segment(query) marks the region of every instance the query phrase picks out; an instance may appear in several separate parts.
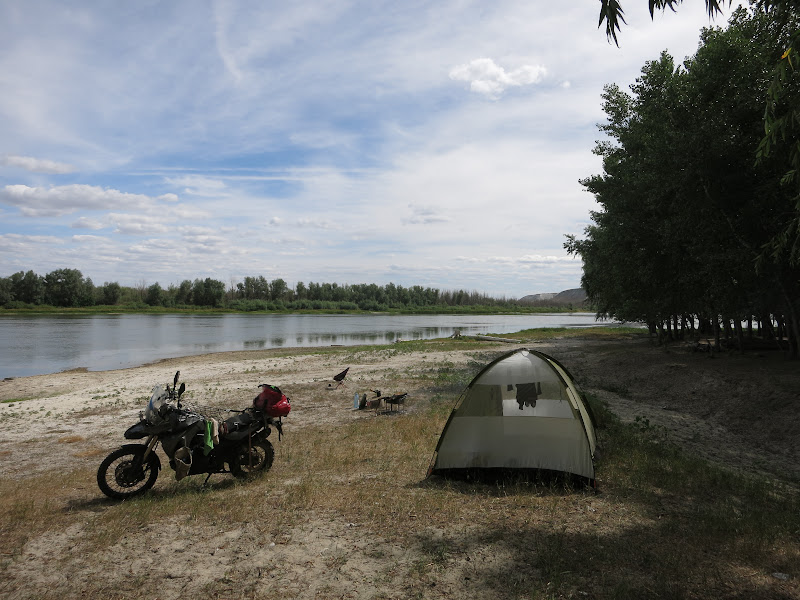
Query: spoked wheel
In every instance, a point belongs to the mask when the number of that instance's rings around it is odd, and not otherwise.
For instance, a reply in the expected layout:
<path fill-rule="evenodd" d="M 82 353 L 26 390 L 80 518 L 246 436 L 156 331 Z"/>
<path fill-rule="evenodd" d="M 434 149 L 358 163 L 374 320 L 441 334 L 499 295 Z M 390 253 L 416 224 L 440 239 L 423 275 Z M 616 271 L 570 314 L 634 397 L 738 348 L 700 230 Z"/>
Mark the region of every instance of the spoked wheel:
<path fill-rule="evenodd" d="M 150 452 L 146 460 L 142 460 L 146 449 L 145 445 L 133 444 L 124 446 L 109 454 L 102 462 L 97 473 L 97 480 L 100 490 L 107 496 L 114 499 L 125 499 L 145 492 L 153 486 L 157 478 L 160 467 L 160 461 L 155 452 Z"/>
<path fill-rule="evenodd" d="M 268 471 L 272 466 L 274 459 L 274 449 L 272 445 L 269 441 L 265 440 L 264 441 L 254 442 L 250 448 L 247 443 L 243 443 L 240 447 L 230 467 L 233 475 L 238 478 L 245 478 Z"/>

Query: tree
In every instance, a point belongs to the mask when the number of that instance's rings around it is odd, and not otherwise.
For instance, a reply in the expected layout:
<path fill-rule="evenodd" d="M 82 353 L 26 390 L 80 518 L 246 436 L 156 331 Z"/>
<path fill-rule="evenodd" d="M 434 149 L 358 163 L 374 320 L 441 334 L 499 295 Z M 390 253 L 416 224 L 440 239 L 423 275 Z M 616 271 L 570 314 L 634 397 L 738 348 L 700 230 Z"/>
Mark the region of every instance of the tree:
<path fill-rule="evenodd" d="M 609 40 L 613 40 L 616 45 L 619 45 L 617 36 L 617 32 L 621 30 L 621 23 L 626 23 L 624 16 L 624 12 L 618 0 L 600 0 L 601 6 L 599 21 L 598 26 L 602 26 L 604 21 L 606 22 L 606 34 Z M 677 6 L 684 0 L 648 0 L 651 18 L 653 18 L 656 9 L 664 11 L 667 7 L 675 12 Z M 714 17 L 722 12 L 722 7 L 726 2 L 715 0 L 705 0 L 707 11 L 710 17 Z M 761 0 L 761 3 L 772 4 L 778 4 L 775 2 L 770 2 L 767 0 Z M 731 0 L 728 0 L 727 4 L 731 5 Z"/>
<path fill-rule="evenodd" d="M 263 276 L 253 277 L 248 277 L 244 278 L 244 282 L 237 284 L 237 293 L 240 298 L 248 300 L 270 300 L 270 287 L 268 282 Z"/>
<path fill-rule="evenodd" d="M 225 291 L 225 283 L 220 281 L 207 278 L 204 280 L 196 279 L 192 286 L 192 296 L 194 305 L 199 306 L 221 307 L 224 303 Z"/>
<path fill-rule="evenodd" d="M 93 306 L 95 303 L 95 287 L 91 279 L 87 277 L 83 281 L 79 298 L 79 306 Z"/>
<path fill-rule="evenodd" d="M 14 300 L 31 304 L 41 304 L 44 296 L 44 283 L 41 277 L 31 270 L 23 273 L 22 271 L 14 274 L 10 277 L 11 283 L 11 293 Z"/>
<path fill-rule="evenodd" d="M 4 305 L 8 303 L 13 301 L 12 288 L 12 283 L 10 278 L 0 278 L 0 305 Z"/>
<path fill-rule="evenodd" d="M 157 282 L 148 287 L 145 299 L 145 303 L 151 306 L 163 306 L 165 298 L 164 297 L 164 291 L 158 282 Z"/>
<path fill-rule="evenodd" d="M 788 163 L 786 155 L 774 155 L 754 164 L 753 151 L 761 137 L 762 100 L 758 92 L 770 78 L 771 58 L 776 46 L 773 23 L 765 15 L 736 11 L 727 30 L 705 30 L 697 54 L 678 69 L 667 55 L 646 64 L 630 95 L 608 85 L 603 96 L 608 122 L 600 128 L 611 140 L 599 143 L 595 151 L 602 156 L 604 173 L 582 181 L 601 205 L 582 241 L 569 236 L 565 247 L 584 258 L 583 285 L 600 312 L 625 319 L 645 320 L 668 330 L 688 313 L 706 320 L 739 323 L 749 315 L 775 314 L 794 326 L 793 350 L 800 335 L 797 318 L 800 283 L 796 266 L 784 255 L 756 269 L 760 250 L 779 234 L 786 215 L 793 211 L 793 194 L 779 183 Z"/>
<path fill-rule="evenodd" d="M 786 156 L 789 163 L 780 180 L 794 191 L 793 209 L 786 219 L 784 225 L 764 246 L 759 255 L 759 265 L 772 260 L 780 260 L 782 255 L 786 255 L 794 267 L 800 265 L 800 74 L 797 69 L 800 44 L 800 27 L 798 23 L 798 6 L 796 0 L 757 0 L 752 3 L 754 12 L 767 16 L 774 27 L 774 35 L 781 45 L 772 60 L 772 75 L 764 86 L 766 101 L 763 114 L 764 132 L 756 151 L 756 157 L 760 161 L 777 152 Z M 607 38 L 619 46 L 617 33 L 625 22 L 622 8 L 618 0 L 601 0 L 599 27 L 605 22 Z M 664 10 L 668 8 L 674 11 L 683 0 L 648 0 L 652 19 L 655 9 Z M 707 11 L 710 17 L 720 14 L 725 1 L 705 0 Z"/>
<path fill-rule="evenodd" d="M 279 278 L 273 280 L 270 284 L 270 296 L 271 300 L 275 301 L 279 301 L 291 298 L 287 298 L 287 295 L 291 293 L 291 291 L 286 283 L 283 279 Z"/>
<path fill-rule="evenodd" d="M 193 292 L 193 283 L 189 280 L 183 280 L 176 289 L 174 300 L 176 305 L 187 305 L 192 304 L 193 300 L 192 296 Z"/>
<path fill-rule="evenodd" d="M 122 293 L 120 284 L 116 282 L 105 282 L 101 289 L 101 303 L 107 305 L 114 305 L 118 303 L 121 297 Z"/>
<path fill-rule="evenodd" d="M 86 293 L 86 284 L 80 271 L 75 269 L 58 269 L 44 276 L 44 298 L 46 303 L 53 306 L 68 307 L 85 305 Z"/>

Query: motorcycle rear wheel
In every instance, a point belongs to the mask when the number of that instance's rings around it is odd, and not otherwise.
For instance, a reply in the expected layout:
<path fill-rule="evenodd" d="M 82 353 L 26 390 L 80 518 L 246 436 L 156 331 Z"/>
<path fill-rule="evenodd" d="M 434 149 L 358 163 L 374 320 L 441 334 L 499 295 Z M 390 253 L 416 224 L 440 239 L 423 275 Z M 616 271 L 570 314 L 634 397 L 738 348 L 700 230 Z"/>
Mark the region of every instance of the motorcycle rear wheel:
<path fill-rule="evenodd" d="M 268 471 L 271 467 L 274 460 L 274 449 L 272 445 L 269 441 L 265 440 L 264 441 L 254 442 L 250 448 L 247 443 L 243 443 L 234 457 L 232 464 L 230 465 L 232 474 L 236 477 L 241 479 L 246 478 Z"/>
<path fill-rule="evenodd" d="M 144 461 L 141 461 L 147 447 L 139 444 L 130 444 L 121 447 L 110 454 L 102 461 L 97 473 L 97 480 L 100 490 L 108 497 L 121 500 L 141 494 L 150 489 L 156 481 L 160 467 L 160 461 L 155 452 L 151 452 Z"/>

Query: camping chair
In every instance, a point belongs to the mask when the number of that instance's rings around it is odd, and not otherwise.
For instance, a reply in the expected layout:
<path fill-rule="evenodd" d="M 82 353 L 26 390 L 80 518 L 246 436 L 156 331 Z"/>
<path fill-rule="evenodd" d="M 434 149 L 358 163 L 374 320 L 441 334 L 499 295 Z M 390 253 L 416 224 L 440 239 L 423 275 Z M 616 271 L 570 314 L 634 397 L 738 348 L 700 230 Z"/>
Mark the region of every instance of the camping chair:
<path fill-rule="evenodd" d="M 389 405 L 391 410 L 394 410 L 394 406 L 398 406 L 404 403 L 408 393 L 403 393 L 401 394 L 397 394 L 390 396 L 384 398 L 385 403 Z"/>
<path fill-rule="evenodd" d="M 374 393 L 376 397 L 372 399 L 366 401 L 365 408 L 371 409 L 375 409 L 376 415 L 383 399 L 381 396 L 381 390 L 369 390 Z"/>
<path fill-rule="evenodd" d="M 337 387 L 344 385 L 344 381 L 346 377 L 350 367 L 349 367 L 344 370 L 333 377 L 333 380 L 337 382 Z"/>

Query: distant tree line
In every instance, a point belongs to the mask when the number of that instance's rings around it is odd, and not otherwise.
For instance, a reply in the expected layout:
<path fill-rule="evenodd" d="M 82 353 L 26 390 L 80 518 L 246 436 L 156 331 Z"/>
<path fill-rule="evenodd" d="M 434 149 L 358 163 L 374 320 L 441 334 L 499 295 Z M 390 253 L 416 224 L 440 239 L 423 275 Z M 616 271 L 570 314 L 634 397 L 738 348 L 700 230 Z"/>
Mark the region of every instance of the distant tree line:
<path fill-rule="evenodd" d="M 516 300 L 498 299 L 473 291 L 442 291 L 428 287 L 417 286 L 405 287 L 392 283 L 382 286 L 375 284 L 340 285 L 335 283 L 297 283 L 293 289 L 282 279 L 267 280 L 264 276 L 245 277 L 243 281 L 227 287 L 224 282 L 210 278 L 189 280 L 164 288 L 158 282 L 148 285 L 145 281 L 135 286 L 123 286 L 115 282 L 108 282 L 96 287 L 90 278 L 84 277 L 79 269 L 62 268 L 41 276 L 30 270 L 26 272 L 21 271 L 0 279 L 0 306 L 7 308 L 20 308 L 40 306 L 67 307 L 113 306 L 182 308 L 224 308 L 241 311 L 300 310 L 352 310 L 383 311 L 397 309 L 480 306 L 502 308 L 516 306 Z"/>
<path fill-rule="evenodd" d="M 783 344 L 797 357 L 800 337 L 800 174 L 795 171 L 794 158 L 800 143 L 796 135 L 780 136 L 764 147 L 765 91 L 773 78 L 776 58 L 785 53 L 799 23 L 796 13 L 786 22 L 761 11 L 736 10 L 727 29 L 704 29 L 697 53 L 677 68 L 669 54 L 647 63 L 629 93 L 612 84 L 605 87 L 602 103 L 608 122 L 599 127 L 609 138 L 598 143 L 595 152 L 603 158 L 603 173 L 581 181 L 600 203 L 582 240 L 570 235 L 564 247 L 584 260 L 583 286 L 599 314 L 621 319 L 646 322 L 663 337 L 681 337 L 690 334 L 725 336 L 741 348 L 758 323 L 763 334 Z M 800 98 L 800 76 L 787 67 L 782 89 Z"/>

